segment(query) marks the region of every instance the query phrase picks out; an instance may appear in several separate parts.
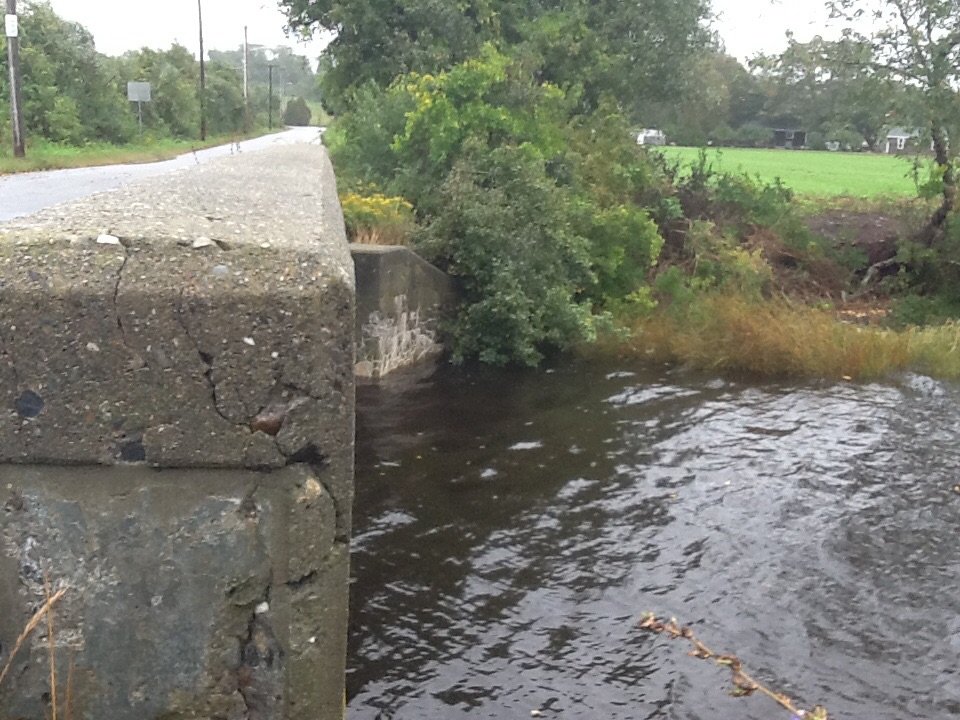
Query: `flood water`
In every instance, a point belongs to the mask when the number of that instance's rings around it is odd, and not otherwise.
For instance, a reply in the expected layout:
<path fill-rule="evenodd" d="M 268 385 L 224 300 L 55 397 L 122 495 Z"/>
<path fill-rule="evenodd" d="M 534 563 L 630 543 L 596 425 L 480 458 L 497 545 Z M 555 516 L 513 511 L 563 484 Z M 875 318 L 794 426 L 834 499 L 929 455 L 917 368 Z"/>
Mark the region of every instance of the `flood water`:
<path fill-rule="evenodd" d="M 358 452 L 348 710 L 349 720 L 520 720 L 539 710 L 544 718 L 571 719 L 786 720 L 790 715 L 764 697 L 730 698 L 729 672 L 687 656 L 688 646 L 635 629 L 642 611 L 678 617 L 714 650 L 736 653 L 753 676 L 792 696 L 805 708 L 823 702 L 837 719 L 904 720 L 960 718 L 960 504 L 960 390 L 917 376 L 885 384 L 784 384 L 721 380 L 674 370 L 572 363 L 545 373 L 453 372 L 404 376 L 358 390 Z"/>

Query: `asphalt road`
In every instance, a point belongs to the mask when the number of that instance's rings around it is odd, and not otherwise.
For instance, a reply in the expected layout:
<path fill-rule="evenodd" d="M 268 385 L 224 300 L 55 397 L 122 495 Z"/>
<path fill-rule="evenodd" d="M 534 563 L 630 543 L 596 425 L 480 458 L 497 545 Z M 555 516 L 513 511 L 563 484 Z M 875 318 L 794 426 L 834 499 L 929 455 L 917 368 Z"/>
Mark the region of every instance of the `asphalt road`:
<path fill-rule="evenodd" d="M 315 127 L 296 127 L 279 133 L 185 154 L 171 160 L 141 164 L 115 165 L 16 174 L 0 177 L 0 222 L 34 213 L 44 208 L 110 190 L 141 179 L 208 162 L 216 158 L 254 151 L 280 144 L 319 143 L 322 131 Z"/>

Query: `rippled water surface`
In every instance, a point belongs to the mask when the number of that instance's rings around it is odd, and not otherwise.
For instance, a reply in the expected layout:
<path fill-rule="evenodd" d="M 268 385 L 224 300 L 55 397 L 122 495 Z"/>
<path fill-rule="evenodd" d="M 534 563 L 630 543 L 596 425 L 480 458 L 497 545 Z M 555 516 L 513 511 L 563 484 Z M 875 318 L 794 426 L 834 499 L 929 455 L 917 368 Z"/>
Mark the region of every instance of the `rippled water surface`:
<path fill-rule="evenodd" d="M 673 371 L 572 364 L 543 374 L 466 374 L 444 371 L 427 378 L 408 375 L 358 391 L 358 451 L 349 686 L 349 719 L 526 719 L 534 709 L 548 718 L 765 720 L 789 716 L 763 698 L 728 698 L 727 673 L 686 655 L 687 647 L 634 629 L 645 609 L 689 621 L 708 646 L 737 653 L 754 674 L 809 706 L 823 701 L 838 718 L 893 720 L 960 717 L 960 499 L 960 392 L 919 377 L 887 385 L 769 384 L 724 381 Z"/>

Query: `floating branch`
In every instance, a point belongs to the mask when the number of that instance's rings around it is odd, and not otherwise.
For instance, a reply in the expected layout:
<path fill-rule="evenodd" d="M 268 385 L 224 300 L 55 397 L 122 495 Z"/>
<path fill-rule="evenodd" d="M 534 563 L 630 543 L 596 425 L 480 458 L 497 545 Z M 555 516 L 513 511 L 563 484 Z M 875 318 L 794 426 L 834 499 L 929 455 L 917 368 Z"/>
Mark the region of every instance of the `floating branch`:
<path fill-rule="evenodd" d="M 795 720 L 830 720 L 827 710 L 821 706 L 816 706 L 808 712 L 797 707 L 791 698 L 781 693 L 776 693 L 764 686 L 744 671 L 742 663 L 737 656 L 730 654 L 717 654 L 699 640 L 688 626 L 679 626 L 675 618 L 671 618 L 669 622 L 660 621 L 653 613 L 644 613 L 638 627 L 643 630 L 659 634 L 665 634 L 674 639 L 684 639 L 690 642 L 695 648 L 687 654 L 695 658 L 712 661 L 717 665 L 730 668 L 734 689 L 730 691 L 730 695 L 736 697 L 746 697 L 758 692 L 768 697 L 793 714 Z"/>

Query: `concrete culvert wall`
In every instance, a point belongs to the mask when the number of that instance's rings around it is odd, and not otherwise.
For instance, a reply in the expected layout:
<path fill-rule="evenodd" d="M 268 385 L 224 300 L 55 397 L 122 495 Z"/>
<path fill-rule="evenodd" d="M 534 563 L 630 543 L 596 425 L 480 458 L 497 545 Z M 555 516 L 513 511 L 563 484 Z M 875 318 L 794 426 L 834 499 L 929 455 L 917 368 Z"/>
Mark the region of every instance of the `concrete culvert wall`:
<path fill-rule="evenodd" d="M 154 179 L 0 226 L 0 668 L 7 664 L 18 635 L 44 599 L 44 577 L 68 591 L 56 607 L 54 642 L 62 703 L 71 659 L 73 717 L 99 720 L 333 718 L 342 716 L 346 645 L 348 556 L 353 480 L 354 382 L 354 273 L 329 162 L 322 147 L 301 144 L 237 157 Z M 18 654 L 0 691 L 0 718 L 35 718 L 49 716 L 50 675 L 45 621 Z"/>

